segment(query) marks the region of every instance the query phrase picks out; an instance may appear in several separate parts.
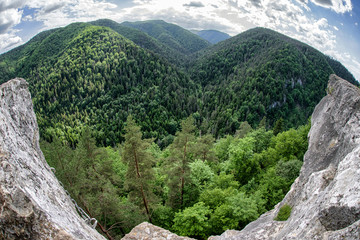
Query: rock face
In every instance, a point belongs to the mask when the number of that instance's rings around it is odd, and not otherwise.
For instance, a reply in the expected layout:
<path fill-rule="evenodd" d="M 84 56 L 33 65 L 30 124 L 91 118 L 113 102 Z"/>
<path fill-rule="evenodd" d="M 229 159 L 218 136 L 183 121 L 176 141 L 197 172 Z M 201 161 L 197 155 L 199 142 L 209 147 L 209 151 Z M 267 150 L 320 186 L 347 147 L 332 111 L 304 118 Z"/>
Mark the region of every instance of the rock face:
<path fill-rule="evenodd" d="M 122 240 L 174 240 L 194 240 L 194 239 L 186 237 L 182 237 L 172 233 L 169 231 L 153 225 L 149 223 L 145 222 L 144 222 L 133 228 L 131 232 L 123 237 Z"/>
<path fill-rule="evenodd" d="M 22 79 L 14 79 L 0 86 L 0 239 L 62 239 L 66 240 L 79 239 L 104 239 L 99 233 L 87 224 L 78 214 L 72 202 L 58 181 L 45 160 L 39 146 L 39 136 L 36 118 L 34 113 L 27 82 Z"/>
<path fill-rule="evenodd" d="M 271 211 L 264 214 L 257 220 L 249 224 L 241 231 L 228 230 L 220 236 L 210 238 L 211 240 L 238 239 L 312 239 L 360 239 L 360 90 L 346 81 L 331 74 L 328 86 L 328 95 L 322 99 L 315 109 L 312 116 L 312 126 L 308 136 L 309 140 L 309 147 L 304 158 L 304 163 L 299 176 L 284 199 Z M 276 217 L 280 207 L 288 203 L 292 208 L 291 215 L 287 221 L 281 222 L 272 220 Z"/>

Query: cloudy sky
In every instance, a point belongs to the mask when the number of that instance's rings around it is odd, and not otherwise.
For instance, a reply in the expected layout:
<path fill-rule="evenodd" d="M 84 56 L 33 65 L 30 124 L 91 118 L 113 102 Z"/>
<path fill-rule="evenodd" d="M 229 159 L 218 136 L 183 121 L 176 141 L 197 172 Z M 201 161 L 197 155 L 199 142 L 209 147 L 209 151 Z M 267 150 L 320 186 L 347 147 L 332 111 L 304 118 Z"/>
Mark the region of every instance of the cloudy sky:
<path fill-rule="evenodd" d="M 0 0 L 0 54 L 24 43 L 41 31 L 52 28 L 65 26 L 73 22 L 95 20 L 101 18 L 108 18 L 118 22 L 160 19 L 176 24 L 188 29 L 214 29 L 222 31 L 234 36 L 248 29 L 258 26 L 270 28 L 302 41 L 335 58 L 344 64 L 359 81 L 360 79 L 360 0 L 355 0 Z"/>

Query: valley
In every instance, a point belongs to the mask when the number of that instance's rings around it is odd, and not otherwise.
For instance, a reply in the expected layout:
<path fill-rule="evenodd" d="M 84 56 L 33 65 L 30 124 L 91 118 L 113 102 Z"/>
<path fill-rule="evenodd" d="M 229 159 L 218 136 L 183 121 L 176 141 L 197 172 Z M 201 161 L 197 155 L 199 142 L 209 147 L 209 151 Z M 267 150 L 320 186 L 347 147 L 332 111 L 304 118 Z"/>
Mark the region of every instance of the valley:
<path fill-rule="evenodd" d="M 146 221 L 184 236 L 205 239 L 212 235 L 219 235 L 228 229 L 241 229 L 281 201 L 299 174 L 308 145 L 308 134 L 310 127 L 310 117 L 319 101 L 332 90 L 327 88 L 329 76 L 334 73 L 355 85 L 360 86 L 351 73 L 339 62 L 308 45 L 266 28 L 255 28 L 214 44 L 183 28 L 160 20 L 118 23 L 111 20 L 102 19 L 93 22 L 72 24 L 40 33 L 27 43 L 0 56 L 0 84 L 16 77 L 24 78 L 28 82 L 41 139 L 40 144 L 46 160 L 71 196 L 90 216 L 98 221 L 98 231 L 110 239 L 120 239 L 139 223 Z"/>

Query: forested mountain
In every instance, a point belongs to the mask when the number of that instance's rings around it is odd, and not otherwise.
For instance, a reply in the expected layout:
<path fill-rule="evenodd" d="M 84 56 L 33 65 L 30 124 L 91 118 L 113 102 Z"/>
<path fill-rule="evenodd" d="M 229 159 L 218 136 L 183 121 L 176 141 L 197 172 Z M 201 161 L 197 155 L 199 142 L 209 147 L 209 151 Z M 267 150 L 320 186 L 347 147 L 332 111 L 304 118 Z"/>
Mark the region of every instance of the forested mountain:
<path fill-rule="evenodd" d="M 272 30 L 261 28 L 255 28 L 231 38 L 204 50 L 194 61 L 189 64 L 189 71 L 191 79 L 202 85 L 200 116 L 205 117 L 204 121 L 213 134 L 217 136 L 229 132 L 233 132 L 239 127 L 239 121 L 246 121 L 255 126 L 265 115 L 272 126 L 277 119 L 283 118 L 286 128 L 305 123 L 316 105 L 325 94 L 328 78 L 331 73 L 336 73 L 354 84 L 358 84 L 352 75 L 338 62 L 326 56 L 309 46 Z"/>
<path fill-rule="evenodd" d="M 119 239 L 137 224 L 146 220 L 181 234 L 203 239 L 228 229 L 240 229 L 281 200 L 298 174 L 307 145 L 307 135 L 310 125 L 305 125 L 314 107 L 325 93 L 329 75 L 335 73 L 353 83 L 358 84 L 351 74 L 338 62 L 307 45 L 271 30 L 260 28 L 250 30 L 214 45 L 175 25 L 157 21 L 118 24 L 107 19 L 89 23 L 77 23 L 40 33 L 26 44 L 0 56 L 0 84 L 14 77 L 23 77 L 28 81 L 42 138 L 42 149 L 49 164 L 56 168 L 57 175 L 71 195 L 88 214 L 98 220 L 101 231 L 112 239 Z"/>
<path fill-rule="evenodd" d="M 132 27 L 127 27 L 126 25 L 117 23 L 117 22 L 107 19 L 102 19 L 95 21 L 89 23 L 93 24 L 91 25 L 108 27 L 122 35 L 141 47 L 153 52 L 166 59 L 175 65 L 183 65 L 187 58 L 187 54 L 182 53 L 176 49 L 172 48 L 172 45 L 168 45 L 161 42 L 157 39 L 151 36 L 144 32 Z"/>
<path fill-rule="evenodd" d="M 154 137 L 158 139 L 162 139 L 169 134 L 175 134 L 180 120 L 196 110 L 196 88 L 195 84 L 184 74 L 154 54 L 143 49 L 110 29 L 83 23 L 77 23 L 47 33 L 35 38 L 26 45 L 1 56 L 1 67 L 6 70 L 1 82 L 14 75 L 26 78 L 29 83 L 41 133 L 43 137 L 49 140 L 56 135 L 75 145 L 82 127 L 86 125 L 92 126 L 95 132 L 97 143 L 103 145 L 113 145 L 122 141 L 123 123 L 131 112 L 140 122 L 146 137 Z"/>
<path fill-rule="evenodd" d="M 145 137 L 154 137 L 162 147 L 170 144 L 181 120 L 191 114 L 195 118 L 197 127 L 204 133 L 211 133 L 216 137 L 235 132 L 243 121 L 247 121 L 253 127 L 257 126 L 262 118 L 267 117 L 267 127 L 273 127 L 276 121 L 280 119 L 284 129 L 304 124 L 311 113 L 315 105 L 324 95 L 329 74 L 334 72 L 353 83 L 357 83 L 349 72 L 337 61 L 302 43 L 268 29 L 256 28 L 207 48 L 209 44 L 188 31 L 177 26 L 160 21 L 153 21 L 119 24 L 109 20 L 100 20 L 90 23 L 75 23 L 65 27 L 40 33 L 26 44 L 0 56 L 0 82 L 4 82 L 16 76 L 25 78 L 29 81 L 42 136 L 50 141 L 55 135 L 72 144 L 77 143 L 82 127 L 91 126 L 98 145 L 115 145 L 123 140 L 123 124 L 129 114 L 133 114 L 140 125 Z M 147 33 L 142 32 L 127 25 L 141 29 Z M 190 62 L 183 60 L 184 58 L 194 59 Z M 180 59 L 184 65 L 176 64 Z M 163 39 L 173 39 L 169 43 Z"/>
<path fill-rule="evenodd" d="M 215 30 L 202 30 L 200 31 L 196 31 L 195 33 L 202 38 L 213 44 L 215 44 L 219 42 L 230 38 L 231 36 L 225 33 Z"/>
<path fill-rule="evenodd" d="M 150 21 L 128 22 L 123 22 L 122 25 L 141 30 L 142 31 L 155 38 L 162 43 L 179 52 L 183 54 L 189 54 L 194 53 L 211 45 L 210 43 L 191 32 L 176 25 L 167 23 L 161 20 L 152 20 Z"/>

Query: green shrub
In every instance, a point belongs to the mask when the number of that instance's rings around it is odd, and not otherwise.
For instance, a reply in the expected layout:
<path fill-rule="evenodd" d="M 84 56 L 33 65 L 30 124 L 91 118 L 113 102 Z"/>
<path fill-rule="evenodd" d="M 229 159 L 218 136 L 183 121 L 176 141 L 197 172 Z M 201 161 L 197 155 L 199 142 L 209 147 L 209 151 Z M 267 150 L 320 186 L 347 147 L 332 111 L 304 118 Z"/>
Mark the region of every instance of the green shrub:
<path fill-rule="evenodd" d="M 289 217 L 291 213 L 292 207 L 290 205 L 286 204 L 284 204 L 280 209 L 278 213 L 278 214 L 274 220 L 279 221 L 286 221 Z"/>

